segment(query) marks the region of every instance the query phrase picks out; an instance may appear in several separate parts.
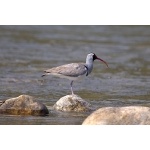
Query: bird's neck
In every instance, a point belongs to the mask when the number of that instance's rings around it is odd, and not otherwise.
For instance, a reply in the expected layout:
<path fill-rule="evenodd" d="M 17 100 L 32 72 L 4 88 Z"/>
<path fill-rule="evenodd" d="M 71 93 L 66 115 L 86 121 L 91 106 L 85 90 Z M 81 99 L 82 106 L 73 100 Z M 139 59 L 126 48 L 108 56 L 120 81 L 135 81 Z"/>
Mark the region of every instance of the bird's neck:
<path fill-rule="evenodd" d="M 93 67 L 93 60 L 86 60 L 86 65 L 88 69 L 88 73 L 89 75 L 92 71 Z"/>

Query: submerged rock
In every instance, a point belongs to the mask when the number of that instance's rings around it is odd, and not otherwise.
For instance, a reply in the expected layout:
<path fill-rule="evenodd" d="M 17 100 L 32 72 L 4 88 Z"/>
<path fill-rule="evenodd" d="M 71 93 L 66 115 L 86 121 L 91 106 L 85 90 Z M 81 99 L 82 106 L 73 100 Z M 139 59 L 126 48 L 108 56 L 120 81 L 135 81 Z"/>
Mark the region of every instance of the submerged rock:
<path fill-rule="evenodd" d="M 67 95 L 63 97 L 58 100 L 53 107 L 54 107 L 54 109 L 67 112 L 85 112 L 90 111 L 92 110 L 91 105 L 80 97 L 76 95 Z"/>
<path fill-rule="evenodd" d="M 101 108 L 91 114 L 91 115 L 87 117 L 83 123 L 83 125 L 150 125 L 150 109 L 149 107 L 135 106 L 131 106 L 127 107 L 109 107 Z"/>
<path fill-rule="evenodd" d="M 4 114 L 17 115 L 43 115 L 41 116 L 49 114 L 49 112 L 46 106 L 43 104 L 37 101 L 32 97 L 27 95 L 20 95 L 19 97 L 13 98 L 6 100 L 2 103 L 1 102 L 0 109 L 0 114 Z"/>

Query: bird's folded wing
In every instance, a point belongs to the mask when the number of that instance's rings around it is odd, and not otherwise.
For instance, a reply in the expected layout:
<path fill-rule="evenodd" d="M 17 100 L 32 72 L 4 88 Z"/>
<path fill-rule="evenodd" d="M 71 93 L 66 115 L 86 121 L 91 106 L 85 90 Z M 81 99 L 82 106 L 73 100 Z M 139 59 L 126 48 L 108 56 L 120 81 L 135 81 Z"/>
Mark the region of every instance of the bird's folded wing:
<path fill-rule="evenodd" d="M 77 77 L 83 75 L 87 73 L 87 66 L 86 68 L 85 64 L 81 63 L 73 63 L 71 64 L 63 65 L 58 67 L 52 68 L 45 71 L 46 73 L 51 74 L 61 74 L 67 76 L 73 77 Z"/>

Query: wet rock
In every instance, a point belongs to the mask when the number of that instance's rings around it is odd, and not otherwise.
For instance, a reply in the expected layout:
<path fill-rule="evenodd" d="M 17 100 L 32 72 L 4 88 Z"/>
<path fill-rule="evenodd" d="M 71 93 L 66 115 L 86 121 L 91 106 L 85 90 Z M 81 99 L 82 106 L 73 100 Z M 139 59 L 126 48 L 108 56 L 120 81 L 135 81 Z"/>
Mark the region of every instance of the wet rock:
<path fill-rule="evenodd" d="M 150 109 L 149 107 L 135 106 L 131 106 L 127 107 L 109 107 L 101 108 L 91 114 L 91 115 L 87 117 L 83 123 L 83 125 L 150 125 Z"/>
<path fill-rule="evenodd" d="M 84 112 L 91 111 L 92 109 L 90 104 L 77 95 L 67 95 L 59 99 L 53 107 L 54 107 L 54 109 L 67 112 Z"/>
<path fill-rule="evenodd" d="M 18 115 L 40 115 L 44 116 L 48 114 L 49 114 L 49 112 L 46 106 L 43 104 L 37 101 L 32 97 L 27 95 L 21 95 L 21 96 L 14 98 L 13 98 L 6 100 L 2 103 L 1 102 L 0 109 L 0 114 Z"/>

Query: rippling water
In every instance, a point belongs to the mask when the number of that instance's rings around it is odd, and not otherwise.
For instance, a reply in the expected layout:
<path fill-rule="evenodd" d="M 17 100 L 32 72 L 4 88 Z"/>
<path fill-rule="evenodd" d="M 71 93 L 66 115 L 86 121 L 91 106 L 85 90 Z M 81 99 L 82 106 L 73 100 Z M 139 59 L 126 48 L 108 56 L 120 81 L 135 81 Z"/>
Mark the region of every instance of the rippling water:
<path fill-rule="evenodd" d="M 0 26 L 0 100 L 3 100 L 21 95 L 22 94 L 27 94 L 33 96 L 51 108 L 56 101 L 61 97 L 70 93 L 70 81 L 50 76 L 46 78 L 41 78 L 43 70 L 63 64 L 75 62 L 85 62 L 86 55 L 90 52 L 94 52 L 101 58 L 108 62 L 110 68 L 107 68 L 102 64 L 97 61 L 94 62 L 94 68 L 92 74 L 86 78 L 80 81 L 74 83 L 74 92 L 91 103 L 94 107 L 115 106 L 122 106 L 135 105 L 150 106 L 150 26 Z M 16 116 L 0 115 L 0 124 L 81 124 L 84 119 L 90 114 L 86 113 L 67 113 L 54 111 L 50 109 L 50 115 L 45 117 L 21 116 Z"/>

